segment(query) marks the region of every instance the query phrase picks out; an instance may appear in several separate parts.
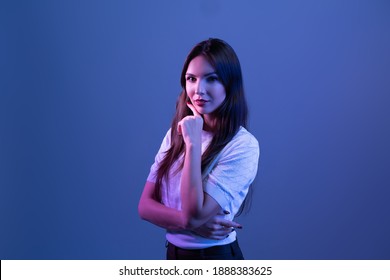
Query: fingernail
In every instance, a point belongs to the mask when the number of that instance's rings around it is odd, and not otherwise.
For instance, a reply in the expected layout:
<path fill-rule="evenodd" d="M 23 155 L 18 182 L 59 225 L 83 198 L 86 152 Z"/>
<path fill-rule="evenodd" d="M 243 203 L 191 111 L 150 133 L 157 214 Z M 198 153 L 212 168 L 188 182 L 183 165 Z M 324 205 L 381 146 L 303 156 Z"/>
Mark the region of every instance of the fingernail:
<path fill-rule="evenodd" d="M 226 214 L 230 214 L 230 212 L 226 210 L 224 210 L 223 213 Z"/>
<path fill-rule="evenodd" d="M 242 229 L 243 227 L 241 225 L 236 227 L 239 229 Z"/>

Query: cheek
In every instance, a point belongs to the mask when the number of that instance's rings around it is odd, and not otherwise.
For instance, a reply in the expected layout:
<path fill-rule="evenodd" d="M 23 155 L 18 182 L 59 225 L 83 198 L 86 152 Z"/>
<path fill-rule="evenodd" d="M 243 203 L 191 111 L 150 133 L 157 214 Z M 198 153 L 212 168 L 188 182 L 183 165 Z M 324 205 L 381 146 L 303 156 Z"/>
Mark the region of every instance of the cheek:
<path fill-rule="evenodd" d="M 186 85 L 186 89 L 187 95 L 192 97 L 194 93 L 194 90 L 192 86 L 190 85 Z"/>
<path fill-rule="evenodd" d="M 224 101 L 226 97 L 226 93 L 223 87 L 219 89 L 217 95 L 218 95 L 217 99 L 221 102 Z"/>

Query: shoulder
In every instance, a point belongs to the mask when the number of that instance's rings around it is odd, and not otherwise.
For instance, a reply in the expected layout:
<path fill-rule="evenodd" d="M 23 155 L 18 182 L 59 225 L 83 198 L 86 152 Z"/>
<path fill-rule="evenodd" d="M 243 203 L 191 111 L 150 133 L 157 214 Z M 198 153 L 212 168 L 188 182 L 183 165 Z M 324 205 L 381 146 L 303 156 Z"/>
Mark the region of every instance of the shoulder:
<path fill-rule="evenodd" d="M 171 128 L 169 128 L 164 137 L 164 139 L 166 139 L 170 141 L 171 139 Z"/>
<path fill-rule="evenodd" d="M 167 151 L 170 148 L 171 144 L 171 129 L 169 129 L 166 133 L 162 141 L 160 146 L 159 153 Z"/>
<path fill-rule="evenodd" d="M 221 152 L 221 158 L 230 159 L 245 158 L 249 157 L 258 158 L 260 153 L 260 150 L 258 140 L 247 130 L 243 126 L 239 130 L 229 143 L 225 146 Z"/>
<path fill-rule="evenodd" d="M 171 142 L 171 128 L 169 128 L 164 137 L 163 142 L 164 143 L 168 145 L 169 146 Z"/>
<path fill-rule="evenodd" d="M 251 134 L 248 130 L 241 126 L 239 130 L 236 134 L 232 139 L 227 145 L 226 148 L 236 148 L 240 147 L 240 148 L 252 150 L 255 149 L 259 149 L 259 143 L 258 141 L 253 134 Z"/>
<path fill-rule="evenodd" d="M 254 135 L 249 132 L 246 128 L 242 127 L 241 126 L 239 130 L 233 138 L 232 141 L 250 143 L 258 145 L 258 142 Z"/>

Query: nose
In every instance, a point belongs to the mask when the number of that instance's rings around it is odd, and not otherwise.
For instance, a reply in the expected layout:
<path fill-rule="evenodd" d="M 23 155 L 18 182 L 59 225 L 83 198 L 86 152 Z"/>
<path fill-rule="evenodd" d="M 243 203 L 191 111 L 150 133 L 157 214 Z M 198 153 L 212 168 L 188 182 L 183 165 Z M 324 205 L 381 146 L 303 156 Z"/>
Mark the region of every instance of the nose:
<path fill-rule="evenodd" d="M 200 79 L 196 86 L 195 91 L 196 94 L 200 95 L 204 95 L 206 92 L 205 81 L 204 83 L 203 79 Z"/>

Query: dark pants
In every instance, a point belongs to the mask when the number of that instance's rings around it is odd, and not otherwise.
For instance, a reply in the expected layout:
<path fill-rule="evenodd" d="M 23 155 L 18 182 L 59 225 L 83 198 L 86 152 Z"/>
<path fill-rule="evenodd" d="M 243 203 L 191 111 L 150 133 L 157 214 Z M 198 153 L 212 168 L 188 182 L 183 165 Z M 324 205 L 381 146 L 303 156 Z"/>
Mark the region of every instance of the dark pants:
<path fill-rule="evenodd" d="M 239 246 L 237 240 L 229 244 L 220 246 L 215 246 L 203 249 L 183 249 L 176 246 L 168 242 L 167 247 L 167 260 L 244 260 L 243 255 Z"/>

